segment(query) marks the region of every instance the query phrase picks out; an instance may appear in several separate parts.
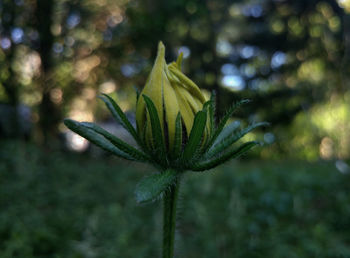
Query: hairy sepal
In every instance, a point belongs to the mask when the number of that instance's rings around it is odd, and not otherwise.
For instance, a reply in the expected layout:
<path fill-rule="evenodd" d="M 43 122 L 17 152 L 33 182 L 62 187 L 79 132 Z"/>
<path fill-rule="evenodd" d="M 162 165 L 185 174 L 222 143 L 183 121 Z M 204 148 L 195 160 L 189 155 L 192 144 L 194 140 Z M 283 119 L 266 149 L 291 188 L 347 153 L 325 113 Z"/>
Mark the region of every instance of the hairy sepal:
<path fill-rule="evenodd" d="M 207 145 L 207 148 L 210 148 L 220 134 L 224 128 L 227 122 L 237 108 L 238 108 L 242 105 L 250 102 L 251 101 L 246 99 L 238 102 L 229 108 L 222 119 L 220 121 L 218 126 L 215 131 L 212 132 L 212 136 L 210 140 Z"/>
<path fill-rule="evenodd" d="M 209 112 L 210 124 L 210 134 L 213 134 L 215 129 L 216 123 L 215 116 L 216 108 L 216 104 L 215 100 L 216 96 L 215 92 L 212 92 L 210 99 L 210 103 L 208 111 Z"/>
<path fill-rule="evenodd" d="M 166 165 L 167 161 L 166 153 L 166 149 L 163 136 L 161 125 L 157 111 L 157 110 L 153 102 L 148 96 L 144 95 L 142 95 L 145 101 L 150 120 L 151 124 L 152 136 L 152 143 L 153 141 L 155 151 L 154 152 L 154 156 L 158 161 L 164 165 Z"/>
<path fill-rule="evenodd" d="M 140 147 L 144 147 L 135 129 L 127 118 L 124 113 L 119 106 L 111 97 L 106 94 L 102 94 L 104 95 L 98 97 L 102 99 L 116 121 L 117 121 L 127 130 L 137 143 Z"/>
<path fill-rule="evenodd" d="M 83 122 L 79 124 L 86 127 L 90 129 L 101 135 L 107 139 L 118 148 L 128 154 L 134 158 L 139 161 L 144 161 L 151 162 L 151 158 L 147 155 L 141 151 L 137 149 L 125 142 L 120 139 L 114 135 L 113 135 L 102 128 L 93 123 L 85 122 Z"/>
<path fill-rule="evenodd" d="M 207 113 L 206 109 L 203 110 L 198 112 L 195 116 L 193 124 L 187 144 L 186 144 L 182 158 L 185 161 L 190 163 L 196 158 L 201 146 L 201 141 L 203 138 L 203 134 L 205 129 L 207 118 Z"/>
<path fill-rule="evenodd" d="M 244 136 L 255 128 L 268 125 L 268 123 L 264 122 L 253 124 L 237 132 L 236 131 L 237 127 L 235 128 L 234 122 L 229 125 L 229 126 L 225 128 L 217 138 L 217 139 L 210 149 L 206 152 L 205 156 L 206 158 L 210 158 L 214 156 L 219 154 L 227 149 Z M 231 129 L 231 134 L 230 132 Z"/>
<path fill-rule="evenodd" d="M 205 159 L 200 162 L 199 162 L 191 167 L 191 170 L 196 171 L 203 171 L 211 169 L 217 166 L 222 164 L 227 161 L 231 159 L 237 158 L 245 153 L 255 146 L 259 144 L 259 142 L 253 141 L 245 143 L 239 147 L 228 150 L 222 154 L 214 157 L 211 159 L 207 160 Z"/>
<path fill-rule="evenodd" d="M 174 145 L 172 150 L 171 153 L 172 160 L 175 160 L 180 157 L 182 148 L 182 127 L 181 116 L 180 112 L 179 112 L 176 119 L 175 126 L 175 130 Z"/>
<path fill-rule="evenodd" d="M 64 123 L 69 129 L 78 134 L 92 143 L 109 152 L 119 157 L 129 160 L 136 160 L 135 158 L 124 152 L 118 148 L 107 139 L 103 136 L 91 129 L 84 126 L 79 122 L 70 119 L 66 119 L 65 118 Z"/>

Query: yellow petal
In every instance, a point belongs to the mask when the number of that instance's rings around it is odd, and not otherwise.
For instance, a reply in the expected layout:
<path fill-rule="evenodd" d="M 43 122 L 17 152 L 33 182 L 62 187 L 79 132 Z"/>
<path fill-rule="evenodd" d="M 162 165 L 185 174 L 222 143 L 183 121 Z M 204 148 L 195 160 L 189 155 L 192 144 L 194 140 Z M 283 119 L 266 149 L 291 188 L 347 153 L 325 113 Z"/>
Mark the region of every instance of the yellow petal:
<path fill-rule="evenodd" d="M 175 130 L 175 126 L 176 118 L 178 114 L 179 110 L 179 104 L 177 99 L 176 94 L 169 81 L 168 80 L 164 80 L 163 87 L 163 91 L 164 103 L 166 120 L 168 129 L 169 149 L 170 150 L 172 150 L 174 144 Z"/>
<path fill-rule="evenodd" d="M 192 128 L 194 118 L 194 114 L 187 100 L 184 96 L 184 95 L 186 91 L 182 86 L 175 84 L 173 86 L 176 94 L 180 110 L 180 112 L 186 128 L 187 133 L 188 137 Z"/>
<path fill-rule="evenodd" d="M 137 105 L 136 111 L 137 115 L 136 116 L 138 128 L 142 130 L 142 126 L 145 121 L 145 104 L 142 95 L 148 96 L 153 102 L 157 110 L 161 126 L 162 129 L 163 129 L 164 125 L 163 118 L 163 99 L 162 97 L 163 93 L 162 86 L 165 74 L 163 72 L 166 64 L 165 59 L 165 47 L 161 41 L 158 46 L 158 51 L 156 59 L 154 65 L 150 74 L 148 78 L 145 86 L 140 95 Z M 164 131 L 162 130 L 162 132 L 164 137 Z"/>
<path fill-rule="evenodd" d="M 198 99 L 194 97 L 186 90 L 184 90 L 183 93 L 184 97 L 187 101 L 192 109 L 193 113 L 195 114 L 202 109 L 202 104 Z"/>
<path fill-rule="evenodd" d="M 181 52 L 178 57 L 176 61 L 177 68 L 181 71 L 182 69 L 183 53 L 184 52 Z"/>
<path fill-rule="evenodd" d="M 192 94 L 196 97 L 201 101 L 204 102 L 206 101 L 198 86 L 173 65 L 171 63 L 168 68 L 183 84 L 187 87 L 191 94 Z"/>

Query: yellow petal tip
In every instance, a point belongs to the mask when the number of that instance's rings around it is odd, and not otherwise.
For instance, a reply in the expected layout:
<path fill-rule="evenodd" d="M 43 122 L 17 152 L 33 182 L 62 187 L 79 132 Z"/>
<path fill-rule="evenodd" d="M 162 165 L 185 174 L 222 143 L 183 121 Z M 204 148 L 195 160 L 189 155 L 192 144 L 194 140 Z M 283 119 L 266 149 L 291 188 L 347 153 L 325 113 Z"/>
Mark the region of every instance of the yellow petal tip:
<path fill-rule="evenodd" d="M 165 47 L 162 41 L 159 41 L 158 46 L 158 53 L 161 52 L 165 52 Z"/>

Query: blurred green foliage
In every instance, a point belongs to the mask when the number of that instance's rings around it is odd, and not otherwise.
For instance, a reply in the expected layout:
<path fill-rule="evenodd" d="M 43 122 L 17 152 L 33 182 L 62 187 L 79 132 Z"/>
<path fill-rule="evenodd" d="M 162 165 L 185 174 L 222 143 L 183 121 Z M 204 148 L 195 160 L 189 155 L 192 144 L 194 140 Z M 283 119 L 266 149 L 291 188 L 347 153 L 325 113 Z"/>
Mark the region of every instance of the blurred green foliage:
<path fill-rule="evenodd" d="M 2 142 L 0 153 L 0 210 L 0 258 L 21 257 L 158 257 L 160 253 L 162 215 L 160 211 L 160 201 L 145 206 L 136 204 L 133 194 L 136 181 L 152 172 L 151 168 L 110 158 L 102 160 L 79 155 L 65 154 L 61 152 L 49 153 L 35 146 L 12 141 Z M 179 257 L 350 257 L 349 243 L 350 237 L 349 174 L 339 174 L 332 162 L 307 163 L 303 162 L 244 162 L 244 157 L 242 163 L 233 162 L 211 172 L 188 174 L 181 187 L 178 229 L 176 248 Z"/>

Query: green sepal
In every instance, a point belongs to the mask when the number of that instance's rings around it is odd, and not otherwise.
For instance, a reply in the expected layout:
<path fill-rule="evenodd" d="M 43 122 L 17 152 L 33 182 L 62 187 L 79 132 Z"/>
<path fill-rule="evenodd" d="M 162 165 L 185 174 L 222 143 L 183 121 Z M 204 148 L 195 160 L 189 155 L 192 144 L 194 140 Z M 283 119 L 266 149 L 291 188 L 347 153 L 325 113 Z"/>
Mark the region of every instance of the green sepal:
<path fill-rule="evenodd" d="M 227 122 L 232 115 L 236 109 L 242 105 L 250 102 L 251 101 L 246 99 L 238 102 L 229 108 L 222 119 L 220 121 L 218 126 L 214 132 L 212 132 L 213 134 L 211 139 L 207 145 L 207 148 L 211 147 L 214 142 L 224 128 Z"/>
<path fill-rule="evenodd" d="M 211 134 L 214 133 L 215 128 L 216 124 L 215 116 L 216 108 L 216 102 L 215 100 L 216 96 L 215 92 L 212 92 L 210 99 L 210 103 L 208 111 L 209 112 L 210 122 L 210 132 Z"/>
<path fill-rule="evenodd" d="M 192 165 L 191 170 L 196 171 L 202 171 L 211 169 L 231 159 L 236 158 L 240 156 L 248 151 L 255 146 L 259 144 L 259 142 L 254 141 L 245 143 L 239 147 L 228 151 L 220 155 L 208 160 L 204 160 L 194 165 Z"/>
<path fill-rule="evenodd" d="M 182 126 L 181 117 L 181 113 L 179 112 L 176 119 L 175 124 L 175 133 L 173 150 L 171 152 L 172 159 L 176 159 L 180 156 L 182 147 Z"/>
<path fill-rule="evenodd" d="M 136 94 L 136 102 L 137 104 L 140 94 L 140 93 L 139 89 L 135 86 L 133 86 Z"/>
<path fill-rule="evenodd" d="M 93 123 L 86 122 L 82 122 L 81 125 L 86 127 L 100 134 L 110 141 L 113 144 L 121 150 L 133 157 L 135 159 L 139 161 L 146 161 L 150 162 L 151 158 L 147 155 L 141 151 L 137 149 L 125 142 L 120 139 L 114 135 L 108 132 L 102 128 Z"/>
<path fill-rule="evenodd" d="M 234 143 L 250 132 L 254 129 L 261 126 L 266 126 L 270 124 L 265 122 L 261 122 L 259 123 L 253 124 L 243 129 L 238 132 L 234 132 L 236 131 L 233 125 L 232 128 L 228 127 L 227 126 L 228 129 L 225 128 L 217 138 L 217 140 L 207 152 L 205 156 L 209 158 L 218 154 L 224 151 L 228 148 Z M 232 130 L 230 134 L 228 130 Z"/>
<path fill-rule="evenodd" d="M 165 145 L 161 126 L 157 110 L 153 102 L 148 96 L 144 95 L 142 95 L 144 99 L 146 104 L 147 110 L 149 114 L 152 130 L 152 141 L 156 150 L 156 156 L 158 160 L 163 164 L 166 160 L 166 149 Z"/>
<path fill-rule="evenodd" d="M 235 133 L 239 128 L 241 124 L 238 120 L 232 122 L 226 126 L 224 128 L 220 134 L 218 135 L 211 148 L 212 148 L 229 136 Z"/>
<path fill-rule="evenodd" d="M 102 94 L 104 95 L 98 97 L 103 100 L 109 110 L 114 118 L 128 131 L 138 144 L 141 148 L 143 145 L 139 138 L 139 137 L 135 129 L 129 121 L 119 106 L 111 97 L 106 94 Z"/>
<path fill-rule="evenodd" d="M 135 192 L 135 196 L 138 203 L 143 203 L 155 200 L 156 199 L 173 184 L 175 183 L 177 175 L 177 172 L 173 170 L 169 169 L 163 172 L 151 175 L 144 178 L 137 184 Z"/>
<path fill-rule="evenodd" d="M 189 138 L 184 150 L 183 156 L 182 156 L 184 161 L 190 161 L 195 157 L 197 152 L 201 145 L 200 144 L 203 137 L 203 134 L 205 129 L 207 117 L 207 113 L 206 109 L 202 109 L 204 110 L 199 111 L 195 116 L 192 128 L 190 133 Z"/>
<path fill-rule="evenodd" d="M 108 140 L 104 137 L 93 130 L 82 125 L 78 122 L 70 119 L 64 119 L 64 124 L 71 130 L 76 133 L 85 138 L 94 144 L 111 153 L 119 157 L 129 160 L 134 160 L 136 159 L 121 150 L 114 145 Z"/>

